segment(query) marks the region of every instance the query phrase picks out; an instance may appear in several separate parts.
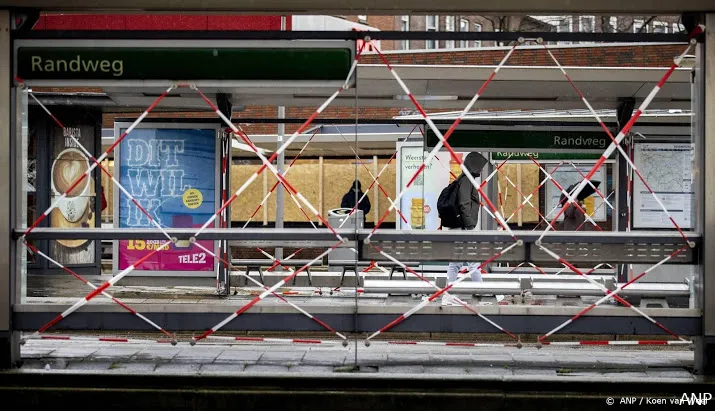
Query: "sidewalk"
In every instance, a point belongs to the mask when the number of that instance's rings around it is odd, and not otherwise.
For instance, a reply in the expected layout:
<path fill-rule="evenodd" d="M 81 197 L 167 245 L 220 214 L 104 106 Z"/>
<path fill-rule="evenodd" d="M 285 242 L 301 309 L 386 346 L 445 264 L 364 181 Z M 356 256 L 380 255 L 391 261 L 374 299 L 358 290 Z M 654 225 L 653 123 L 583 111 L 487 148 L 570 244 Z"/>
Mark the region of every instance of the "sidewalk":
<path fill-rule="evenodd" d="M 694 358 L 693 352 L 685 347 L 658 349 L 611 347 L 569 347 L 519 348 L 503 347 L 469 348 L 374 344 L 367 348 L 359 341 L 357 345 L 357 361 L 354 340 L 348 347 L 327 345 L 311 346 L 297 345 L 242 344 L 233 346 L 201 344 L 194 346 L 184 343 L 178 345 L 142 343 L 102 343 L 78 341 L 30 340 L 22 347 L 23 364 L 18 371 L 24 373 L 92 373 L 174 375 L 246 375 L 265 374 L 320 375 L 363 374 L 367 377 L 398 375 L 420 377 L 448 376 L 452 378 L 508 378 L 527 376 L 531 378 L 560 379 L 671 379 L 683 382 L 696 381 L 697 377 L 691 374 Z"/>

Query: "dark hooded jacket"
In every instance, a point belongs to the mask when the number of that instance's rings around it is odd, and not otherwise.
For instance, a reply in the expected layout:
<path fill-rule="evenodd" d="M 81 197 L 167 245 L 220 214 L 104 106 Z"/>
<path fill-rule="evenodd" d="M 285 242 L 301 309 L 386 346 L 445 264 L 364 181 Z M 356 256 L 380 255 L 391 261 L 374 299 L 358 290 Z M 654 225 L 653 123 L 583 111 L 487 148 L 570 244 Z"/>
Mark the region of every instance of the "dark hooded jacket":
<path fill-rule="evenodd" d="M 359 180 L 356 180 L 353 185 L 353 186 L 343 197 L 341 203 L 341 208 L 345 208 L 352 209 L 355 205 L 356 201 L 363 197 L 363 193 L 361 188 L 361 184 Z M 357 208 L 363 212 L 363 218 L 367 215 L 371 209 L 371 204 L 369 198 L 369 196 L 365 196 L 359 204 Z"/>
<path fill-rule="evenodd" d="M 458 194 L 457 198 L 461 228 L 468 230 L 474 229 L 478 222 L 480 209 L 479 194 L 477 190 L 465 175 L 460 174 L 458 184 Z M 476 152 L 472 152 L 467 155 L 464 161 L 465 168 L 469 171 L 472 176 L 476 178 L 480 175 L 482 168 L 486 165 L 487 161 L 482 155 Z"/>

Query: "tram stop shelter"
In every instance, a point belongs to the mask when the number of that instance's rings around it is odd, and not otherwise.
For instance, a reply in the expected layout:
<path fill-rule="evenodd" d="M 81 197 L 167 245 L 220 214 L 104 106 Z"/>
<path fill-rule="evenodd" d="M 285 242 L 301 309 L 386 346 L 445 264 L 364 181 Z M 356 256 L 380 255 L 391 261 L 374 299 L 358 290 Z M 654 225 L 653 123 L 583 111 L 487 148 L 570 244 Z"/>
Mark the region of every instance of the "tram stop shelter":
<path fill-rule="evenodd" d="M 6 199 L 5 217 L 0 224 L 0 247 L 9 250 L 0 259 L 0 365 L 8 368 L 19 358 L 20 332 L 43 331 L 63 321 L 70 330 L 148 329 L 146 324 L 124 319 L 123 305 L 87 305 L 90 300 L 110 289 L 145 260 L 118 267 L 113 277 L 82 299 L 69 304 L 29 303 L 23 294 L 26 255 L 25 242 L 76 239 L 127 241 L 139 235 L 158 244 L 151 255 L 180 242 L 199 246 L 204 239 L 220 250 L 229 241 L 252 247 L 320 246 L 326 249 L 321 258 L 337 247 L 354 247 L 364 261 L 458 261 L 466 255 L 484 262 L 498 261 L 596 265 L 606 257 L 618 264 L 638 263 L 652 268 L 666 263 L 693 268 L 692 305 L 673 314 L 664 309 L 644 309 L 646 314 L 619 306 L 617 315 L 607 314 L 603 306 L 583 317 L 580 309 L 521 308 L 493 306 L 482 310 L 493 319 L 485 326 L 462 323 L 456 312 L 428 306 L 429 301 L 383 307 L 360 305 L 355 285 L 355 305 L 333 306 L 309 302 L 310 315 L 273 304 L 261 309 L 257 303 L 296 276 L 297 272 L 269 287 L 236 311 L 234 305 L 136 304 L 136 311 L 175 331 L 208 330 L 191 338 L 191 347 L 224 327 L 228 331 L 316 331 L 317 317 L 325 318 L 332 332 L 370 335 L 365 343 L 426 306 L 421 324 L 405 322 L 401 330 L 416 332 L 493 332 L 491 324 L 508 335 L 536 333 L 545 337 L 578 319 L 580 330 L 592 328 L 617 335 L 630 326 L 634 335 L 654 324 L 674 335 L 694 336 L 697 370 L 711 376 L 715 365 L 715 253 L 710 250 L 715 226 L 715 191 L 710 189 L 715 171 L 715 63 L 715 33 L 706 29 L 692 44 L 692 53 L 677 60 L 682 65 L 664 74 L 664 69 L 568 67 L 481 66 L 355 65 L 360 42 L 381 36 L 399 38 L 400 33 L 299 33 L 285 32 L 210 34 L 195 39 L 191 33 L 102 33 L 98 39 L 87 33 L 38 33 L 16 30 L 15 11 L 4 11 L 0 0 L 0 55 L 0 95 L 0 145 L 0 198 Z M 215 204 L 206 223 L 193 222 L 184 228 L 133 230 L 122 228 L 57 229 L 37 226 L 23 215 L 25 109 L 34 100 L 50 114 L 54 106 L 74 104 L 126 108 L 131 120 L 115 134 L 115 143 L 138 127 L 150 110 L 206 110 L 216 112 L 216 132 L 229 125 L 232 105 L 314 106 L 317 110 L 307 119 L 274 119 L 275 123 L 295 121 L 303 133 L 310 124 L 337 124 L 336 119 L 320 119 L 319 114 L 331 104 L 349 107 L 406 107 L 414 100 L 420 101 L 417 113 L 384 120 L 383 124 L 424 125 L 424 145 L 427 152 L 442 144 L 439 134 L 453 134 L 454 142 L 448 149 L 519 153 L 545 151 L 567 155 L 572 148 L 558 141 L 532 146 L 517 140 L 484 145 L 491 132 L 528 131 L 533 134 L 572 133 L 596 132 L 603 127 L 592 119 L 599 112 L 615 139 L 623 139 L 623 130 L 656 136 L 658 141 L 691 141 L 694 146 L 694 221 L 690 229 L 627 231 L 622 209 L 617 209 L 611 233 L 550 233 L 497 230 L 502 218 L 494 204 L 486 204 L 496 220 L 479 233 L 393 230 L 273 229 L 227 230 L 224 210 L 229 207 L 217 193 L 227 188 L 217 164 Z M 279 132 L 280 140 L 256 140 L 264 165 L 252 178 L 264 171 L 278 174 L 285 168 L 285 155 L 296 154 L 311 137 Z M 564 121 L 555 112 L 539 120 L 478 113 L 459 116 L 459 111 L 475 100 L 476 89 L 478 99 L 471 109 L 582 110 L 586 102 L 591 123 L 572 115 Z M 712 12 L 712 5 L 693 0 L 688 6 L 640 2 L 599 5 L 605 10 L 632 11 L 662 10 Z M 594 169 L 609 162 L 617 170 L 627 167 L 606 133 L 589 152 L 603 154 L 594 160 Z M 93 87 L 96 92 L 75 96 L 50 91 L 32 96 L 32 88 Z M 307 213 L 320 214 L 300 192 L 285 185 L 291 198 L 303 204 Z M 375 138 L 362 150 L 394 149 L 394 143 Z M 461 7 L 456 0 L 422 7 L 433 12 Z M 625 202 L 625 180 L 616 172 L 617 202 Z M 251 2 L 220 6 L 237 11 L 257 11 Z M 230 145 L 216 144 L 216 157 L 233 157 Z M 331 10 L 336 7 L 306 1 L 303 10 Z M 709 13 L 699 20 L 703 28 L 715 27 L 715 14 Z M 479 33 L 472 36 L 505 36 L 521 40 L 523 33 Z M 425 119 L 420 110 L 455 110 Z M 667 39 L 689 46 L 689 37 L 673 35 Z M 313 147 L 329 146 L 335 136 L 326 136 Z M 561 33 L 538 33 L 542 40 L 557 39 Z M 101 142 L 91 157 L 106 159 Z M 260 11 L 271 12 L 280 6 L 269 1 Z M 51 6 L 40 0 L 33 0 L 23 6 Z M 571 3 L 574 12 L 593 7 Z M 245 60 L 263 62 L 255 66 L 239 65 Z M 238 149 L 253 150 L 247 138 Z M 501 6 L 525 8 L 516 1 Z M 246 322 L 229 324 L 240 315 Z M 491 7 L 480 3 L 481 12 Z M 176 10 L 168 4 L 158 7 Z"/>

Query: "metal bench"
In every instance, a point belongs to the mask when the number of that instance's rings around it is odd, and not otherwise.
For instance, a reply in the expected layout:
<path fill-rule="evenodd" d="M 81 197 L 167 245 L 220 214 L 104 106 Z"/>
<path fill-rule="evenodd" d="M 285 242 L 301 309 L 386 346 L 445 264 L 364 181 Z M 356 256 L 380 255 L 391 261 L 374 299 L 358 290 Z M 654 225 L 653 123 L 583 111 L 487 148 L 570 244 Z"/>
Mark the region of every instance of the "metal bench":
<path fill-rule="evenodd" d="M 339 266 L 341 269 L 340 286 L 343 285 L 345 276 L 347 271 L 351 271 L 357 273 L 356 270 L 359 270 L 359 267 L 370 267 L 373 263 L 373 261 L 362 261 L 348 260 L 330 260 L 330 266 Z M 375 263 L 381 267 L 390 268 L 388 280 L 392 280 L 393 276 L 396 271 L 402 273 L 404 279 L 407 280 L 406 269 L 401 265 L 391 261 L 380 261 Z M 410 261 L 401 263 L 409 267 L 416 266 L 420 264 L 419 262 Z M 358 266 L 358 269 L 354 268 Z"/>
<path fill-rule="evenodd" d="M 248 277 L 252 271 L 258 272 L 261 283 L 265 283 L 263 267 L 267 266 L 271 267 L 276 263 L 272 260 L 268 259 L 232 259 L 231 263 L 234 266 L 245 266 L 246 268 L 245 272 Z M 281 260 L 279 265 L 276 268 L 285 266 L 293 268 L 300 268 L 311 262 L 313 260 L 305 260 L 292 259 L 288 260 Z M 313 285 L 312 276 L 309 265 L 304 271 L 307 275 L 309 285 Z M 298 275 L 293 277 L 293 285 L 295 285 Z"/>

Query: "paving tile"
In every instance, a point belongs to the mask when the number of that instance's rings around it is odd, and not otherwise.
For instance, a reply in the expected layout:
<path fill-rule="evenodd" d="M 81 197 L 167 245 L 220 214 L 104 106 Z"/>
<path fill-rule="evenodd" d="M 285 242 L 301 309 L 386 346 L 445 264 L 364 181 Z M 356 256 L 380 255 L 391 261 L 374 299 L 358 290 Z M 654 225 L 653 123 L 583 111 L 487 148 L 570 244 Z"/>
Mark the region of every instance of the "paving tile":
<path fill-rule="evenodd" d="M 284 365 L 277 365 L 255 364 L 246 365 L 245 372 L 262 373 L 286 373 L 289 371 L 289 367 Z"/>
<path fill-rule="evenodd" d="M 498 376 L 513 375 L 513 370 L 509 368 L 502 366 L 496 366 L 492 367 L 468 367 L 465 371 L 470 375 L 494 376 Z"/>
<path fill-rule="evenodd" d="M 388 373 L 392 374 L 396 373 L 401 374 L 420 374 L 424 373 L 424 368 L 420 365 L 389 365 L 378 368 L 380 373 Z"/>
<path fill-rule="evenodd" d="M 227 349 L 221 353 L 214 361 L 215 364 L 226 363 L 256 363 L 263 354 L 263 351 L 250 351 L 243 349 Z"/>
<path fill-rule="evenodd" d="M 110 371 L 125 372 L 153 372 L 157 368 L 157 364 L 153 362 L 113 362 L 109 368 Z"/>
<path fill-rule="evenodd" d="M 362 354 L 358 353 L 357 365 L 383 365 L 387 363 L 388 358 L 388 354 L 376 354 L 378 353 L 370 354 Z M 346 365 L 354 363 L 354 356 L 346 357 L 345 364 Z"/>
<path fill-rule="evenodd" d="M 552 377 L 557 376 L 557 370 L 544 368 L 545 369 L 521 368 L 512 369 L 515 376 L 533 376 Z"/>
<path fill-rule="evenodd" d="M 677 368 L 685 366 L 692 365 L 694 361 L 690 361 L 671 357 L 667 355 L 664 355 L 659 357 L 635 357 L 635 359 L 643 363 L 645 367 L 652 368 Z"/>
<path fill-rule="evenodd" d="M 503 354 L 493 355 L 484 355 L 481 354 L 477 355 L 472 355 L 471 360 L 474 365 L 481 366 L 513 365 L 515 362 L 514 358 L 510 355 Z"/>
<path fill-rule="evenodd" d="M 85 358 L 91 355 L 100 349 L 96 347 L 61 347 L 54 351 L 52 356 L 58 358 L 65 358 L 70 359 Z"/>
<path fill-rule="evenodd" d="M 196 363 L 205 364 L 212 363 L 224 350 L 224 348 L 219 348 L 200 346 L 193 346 L 195 347 L 185 348 L 170 360 L 175 363 Z"/>
<path fill-rule="evenodd" d="M 46 369 L 46 366 L 49 365 L 51 370 L 63 370 L 67 368 L 68 364 L 67 360 L 61 359 L 46 359 L 44 360 L 30 360 L 24 361 L 20 369 L 33 370 L 37 370 Z"/>
<path fill-rule="evenodd" d="M 651 370 L 649 369 L 645 371 L 648 377 L 669 378 L 691 378 L 689 379 L 695 378 L 693 374 L 686 370 Z"/>
<path fill-rule="evenodd" d="M 79 362 L 70 362 L 66 369 L 69 370 L 95 371 L 104 371 L 109 370 L 113 363 L 110 361 L 81 361 Z"/>
<path fill-rule="evenodd" d="M 140 351 L 134 355 L 133 359 L 138 360 L 156 361 L 159 360 L 171 360 L 183 350 L 182 348 L 174 347 L 154 347 L 150 348 L 147 348 Z"/>
<path fill-rule="evenodd" d="M 461 354 L 457 355 L 453 354 L 431 354 L 430 357 L 429 364 L 434 365 L 462 364 L 471 365 L 473 361 L 471 356 L 468 354 Z M 511 360 L 511 357 L 508 358 Z"/>
<path fill-rule="evenodd" d="M 306 374 L 329 374 L 333 373 L 334 367 L 325 365 L 321 366 L 317 365 L 298 365 L 289 368 L 289 373 Z"/>
<path fill-rule="evenodd" d="M 555 361 L 554 364 L 560 367 L 573 368 L 594 368 L 598 367 L 602 364 L 597 357 L 586 355 L 582 355 L 578 356 L 574 355 L 560 355 L 554 357 Z"/>
<path fill-rule="evenodd" d="M 599 358 L 599 368 L 626 368 L 630 369 L 645 368 L 645 365 L 640 361 L 633 358 Z"/>
<path fill-rule="evenodd" d="M 288 364 L 299 364 L 307 352 L 303 351 L 286 351 L 282 352 L 278 351 L 273 351 L 271 352 L 266 352 L 262 355 L 258 361 L 259 364 L 277 364 L 281 365 Z"/>
<path fill-rule="evenodd" d="M 345 352 L 330 352 L 308 351 L 302 359 L 300 364 L 303 365 L 330 366 L 339 366 L 344 365 L 348 356 Z M 350 358 L 354 358 L 353 354 Z"/>
<path fill-rule="evenodd" d="M 141 347 L 105 347 L 100 349 L 90 356 L 94 359 L 101 360 L 101 359 L 114 360 L 127 360 L 131 358 L 141 351 Z"/>
<path fill-rule="evenodd" d="M 628 371 L 624 372 L 604 372 L 600 375 L 603 377 L 616 379 L 629 378 L 643 378 L 647 377 L 646 372 L 642 371 Z"/>
<path fill-rule="evenodd" d="M 518 353 L 520 354 L 513 354 L 512 356 L 515 368 L 524 367 L 540 367 L 554 365 L 556 361 L 554 356 L 550 355 L 533 355 Z"/>
<path fill-rule="evenodd" d="M 200 372 L 202 374 L 236 374 L 244 371 L 245 365 L 241 363 L 231 363 L 233 364 L 225 363 L 220 364 L 205 364 L 201 365 Z"/>
<path fill-rule="evenodd" d="M 471 367 L 467 367 L 454 365 L 455 366 L 424 366 L 424 373 L 427 374 L 452 375 L 469 375 L 467 370 Z"/>
<path fill-rule="evenodd" d="M 420 365 L 424 364 L 429 363 L 431 357 L 427 354 L 398 354 L 388 353 L 386 364 L 391 365 Z"/>
<path fill-rule="evenodd" d="M 28 349 L 21 349 L 21 359 L 35 359 L 39 358 L 52 357 L 52 353 L 56 350 L 52 348 L 32 348 Z"/>
<path fill-rule="evenodd" d="M 200 370 L 201 364 L 192 364 L 170 363 L 165 364 L 158 364 L 155 370 L 156 373 L 167 373 L 194 374 Z"/>

